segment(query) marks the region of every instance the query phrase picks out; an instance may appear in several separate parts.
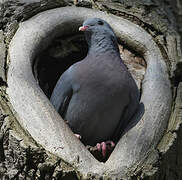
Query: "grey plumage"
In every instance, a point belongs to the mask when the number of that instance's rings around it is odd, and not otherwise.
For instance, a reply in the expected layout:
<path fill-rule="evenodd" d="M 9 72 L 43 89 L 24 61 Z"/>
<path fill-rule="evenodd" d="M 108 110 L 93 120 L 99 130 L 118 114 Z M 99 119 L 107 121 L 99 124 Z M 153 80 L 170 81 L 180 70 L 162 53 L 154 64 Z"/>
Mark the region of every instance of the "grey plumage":
<path fill-rule="evenodd" d="M 84 144 L 94 145 L 103 141 L 112 140 L 116 142 L 136 111 L 139 103 L 139 92 L 135 82 L 120 57 L 119 50 L 114 32 L 108 23 L 98 18 L 92 18 L 85 21 L 82 25 L 87 28 L 84 31 L 89 49 L 87 56 L 81 61 L 72 65 L 68 70 L 64 72 L 58 81 L 54 89 L 50 100 L 55 108 L 68 123 L 73 132 L 81 135 L 81 139 Z"/>

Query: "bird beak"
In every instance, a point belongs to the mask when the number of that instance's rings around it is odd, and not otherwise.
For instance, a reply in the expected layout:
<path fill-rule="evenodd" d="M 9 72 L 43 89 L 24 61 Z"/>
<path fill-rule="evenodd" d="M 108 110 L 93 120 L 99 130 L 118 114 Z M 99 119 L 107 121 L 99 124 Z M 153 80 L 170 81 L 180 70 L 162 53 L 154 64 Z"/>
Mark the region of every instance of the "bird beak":
<path fill-rule="evenodd" d="M 89 26 L 81 26 L 80 28 L 79 26 L 79 31 L 86 31 L 84 30 L 88 29 Z"/>

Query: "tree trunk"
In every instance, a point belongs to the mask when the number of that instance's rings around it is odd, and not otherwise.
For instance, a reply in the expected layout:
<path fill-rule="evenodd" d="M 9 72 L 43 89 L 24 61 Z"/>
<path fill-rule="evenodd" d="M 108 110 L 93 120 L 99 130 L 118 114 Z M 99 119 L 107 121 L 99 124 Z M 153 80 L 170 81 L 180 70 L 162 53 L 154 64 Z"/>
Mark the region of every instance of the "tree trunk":
<path fill-rule="evenodd" d="M 167 0 L 154 1 L 150 0 L 133 0 L 129 1 L 125 0 L 77 0 L 60 0 L 56 1 L 42 0 L 39 1 L 35 0 L 28 1 L 18 0 L 15 1 L 6 0 L 1 1 L 0 28 L 0 92 L 1 90 L 0 102 L 0 179 L 82 179 L 143 179 L 159 179 L 161 180 L 182 179 L 182 163 L 181 152 L 182 140 L 181 142 L 182 131 L 180 127 L 181 122 L 182 104 L 182 85 L 181 80 L 182 74 L 181 65 L 182 59 L 181 50 L 182 18 L 182 3 L 178 0 L 173 1 Z M 148 146 L 155 146 L 145 157 L 141 155 L 142 159 L 136 161 L 137 164 L 131 166 L 123 173 L 117 173 L 122 175 L 116 176 L 108 171 L 104 174 L 94 173 L 90 172 L 85 174 L 75 164 L 80 161 L 79 156 L 75 160 L 64 159 L 50 149 L 45 147 L 41 142 L 34 138 L 33 132 L 31 132 L 24 125 L 14 107 L 10 97 L 11 91 L 7 90 L 8 83 L 7 80 L 8 71 L 11 73 L 12 53 L 14 45 L 12 39 L 16 33 L 20 32 L 19 24 L 29 19 L 39 13 L 51 9 L 64 7 L 72 5 L 76 8 L 83 7 L 109 13 L 130 21 L 134 24 L 139 25 L 146 32 L 152 36 L 151 45 L 153 39 L 162 53 L 168 70 L 172 92 L 172 106 L 169 121 L 167 127 L 164 125 L 165 129 L 161 129 L 162 134 L 159 140 Z M 142 51 L 138 46 L 133 47 L 136 51 L 126 46 L 127 37 L 122 37 L 121 42 L 120 49 L 124 59 L 130 70 L 137 81 L 138 86 L 142 89 L 140 85 L 145 71 L 146 65 L 144 60 L 138 52 Z M 44 68 L 51 66 L 43 63 L 45 62 L 41 60 L 49 56 L 40 50 L 40 54 L 33 63 L 34 75 L 37 82 L 48 98 L 55 82 L 55 79 L 50 79 L 44 74 L 53 72 L 48 72 L 44 73 Z M 72 39 L 81 40 L 75 45 L 73 44 L 64 49 L 64 58 L 68 56 L 70 49 L 76 53 L 80 43 L 84 46 L 84 40 L 79 35 L 72 37 L 68 35 L 63 44 L 65 48 Z M 86 52 L 72 54 L 72 56 L 83 58 Z M 55 45 L 52 52 L 54 57 L 58 56 L 59 52 L 55 52 Z M 33 112 L 30 111 L 29 118 L 33 117 Z M 88 156 L 89 161 L 92 162 L 92 157 Z M 135 61 L 133 65 L 128 59 Z M 61 74 L 53 74 L 58 77 Z M 93 169 L 85 163 L 88 168 Z M 157 107 L 154 108 L 157 114 Z M 65 67 L 60 71 L 65 71 Z M 84 150 L 82 154 L 87 154 Z M 23 66 L 20 70 L 24 71 Z M 68 136 L 70 132 L 66 132 Z M 100 164 L 97 163 L 99 169 Z M 58 57 L 63 56 L 63 53 Z"/>

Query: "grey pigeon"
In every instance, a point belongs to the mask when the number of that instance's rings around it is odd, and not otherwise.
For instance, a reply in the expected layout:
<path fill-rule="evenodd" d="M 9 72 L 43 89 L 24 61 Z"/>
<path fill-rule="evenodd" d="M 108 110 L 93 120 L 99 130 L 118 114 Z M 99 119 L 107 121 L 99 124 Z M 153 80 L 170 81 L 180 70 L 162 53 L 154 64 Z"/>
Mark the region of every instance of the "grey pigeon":
<path fill-rule="evenodd" d="M 116 37 L 110 25 L 104 20 L 97 18 L 90 18 L 84 22 L 82 27 L 79 30 L 84 32 L 88 46 L 88 54 L 83 60 L 74 64 L 62 74 L 54 89 L 50 100 L 55 108 L 68 123 L 69 126 L 75 134 L 81 135 L 81 141 L 85 144 L 94 146 L 98 143 L 104 142 L 109 140 L 117 142 L 124 130 L 130 122 L 137 109 L 139 102 L 139 91 L 134 80 L 121 59 Z"/>

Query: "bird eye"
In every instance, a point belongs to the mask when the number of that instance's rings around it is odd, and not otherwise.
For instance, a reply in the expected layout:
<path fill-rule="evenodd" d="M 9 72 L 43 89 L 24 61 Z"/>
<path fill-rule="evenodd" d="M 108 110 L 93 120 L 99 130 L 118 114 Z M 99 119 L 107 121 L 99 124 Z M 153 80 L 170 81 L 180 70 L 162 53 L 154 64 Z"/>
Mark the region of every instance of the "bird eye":
<path fill-rule="evenodd" d="M 104 23 L 102 21 L 98 21 L 98 23 L 99 25 L 103 25 Z"/>

